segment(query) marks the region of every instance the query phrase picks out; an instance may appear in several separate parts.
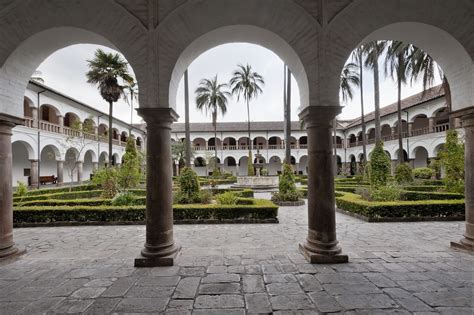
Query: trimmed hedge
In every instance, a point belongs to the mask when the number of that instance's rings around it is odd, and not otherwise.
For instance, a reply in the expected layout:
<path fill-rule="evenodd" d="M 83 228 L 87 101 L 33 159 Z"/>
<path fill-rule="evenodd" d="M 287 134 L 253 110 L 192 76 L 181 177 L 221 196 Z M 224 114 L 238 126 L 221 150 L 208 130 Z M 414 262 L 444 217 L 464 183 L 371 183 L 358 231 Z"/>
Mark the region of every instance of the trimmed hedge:
<path fill-rule="evenodd" d="M 28 195 L 23 197 L 14 197 L 13 200 L 14 204 L 27 202 L 34 201 L 57 200 L 70 200 L 75 199 L 98 198 L 101 196 L 102 190 L 97 189 L 97 190 L 74 191 L 70 192 L 64 192 L 45 194 Z M 142 189 L 131 189 L 130 192 L 137 196 L 146 196 L 146 190 Z"/>
<path fill-rule="evenodd" d="M 38 189 L 33 190 L 29 190 L 27 195 L 24 197 L 29 196 L 59 193 L 73 191 L 71 192 L 80 191 L 84 191 L 97 190 L 99 186 L 91 184 L 86 184 L 88 185 L 72 186 L 74 187 L 65 186 L 56 188 Z M 15 192 L 13 195 L 15 197 L 19 196 Z"/>
<path fill-rule="evenodd" d="M 401 196 L 403 200 L 411 201 L 422 200 L 451 200 L 464 199 L 464 195 L 462 194 L 455 193 L 439 192 L 434 192 L 414 191 L 403 191 Z"/>
<path fill-rule="evenodd" d="M 371 202 L 364 200 L 358 195 L 350 193 L 339 194 L 336 198 L 337 207 L 348 212 L 364 216 L 370 221 L 381 221 L 385 220 L 390 221 L 396 219 L 405 219 L 414 220 L 438 218 L 439 219 L 464 219 L 465 213 L 465 207 L 464 200 L 434 200 L 412 201 L 376 202 Z"/>
<path fill-rule="evenodd" d="M 145 219 L 145 206 L 76 206 L 72 207 L 68 206 L 44 207 L 34 206 L 36 207 L 19 207 L 14 209 L 13 214 L 13 221 L 16 225 L 40 223 L 47 224 L 58 222 L 95 223 L 93 222 L 110 223 L 143 222 Z M 197 204 L 181 205 L 174 205 L 173 209 L 174 221 L 181 221 L 194 220 L 192 221 L 207 220 L 223 221 L 228 220 L 244 221 L 261 220 L 274 220 L 276 223 L 278 212 L 278 206 L 267 200 L 256 199 L 252 205 L 218 205 L 214 204 L 208 205 Z M 242 198 L 243 202 L 249 202 Z"/>

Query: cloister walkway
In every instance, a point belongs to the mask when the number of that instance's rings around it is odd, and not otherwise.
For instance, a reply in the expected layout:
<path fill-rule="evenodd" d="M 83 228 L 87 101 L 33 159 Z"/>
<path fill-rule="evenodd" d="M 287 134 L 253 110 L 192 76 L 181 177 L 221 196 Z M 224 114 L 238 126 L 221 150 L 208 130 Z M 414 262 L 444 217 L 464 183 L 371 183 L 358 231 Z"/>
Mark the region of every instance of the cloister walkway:
<path fill-rule="evenodd" d="M 260 313 L 291 314 L 287 311 L 302 310 L 297 314 L 314 314 L 320 312 L 340 312 L 353 310 L 359 313 L 387 312 L 391 313 L 436 312 L 451 314 L 472 314 L 474 297 L 474 256 L 450 248 L 447 240 L 457 237 L 465 222 L 383 223 L 367 223 L 341 214 L 337 214 L 338 236 L 350 260 L 350 264 L 334 265 L 311 265 L 298 253 L 297 244 L 306 236 L 307 218 L 306 206 L 294 208 L 280 208 L 280 224 L 254 225 L 176 225 L 175 230 L 176 239 L 183 247 L 174 267 L 146 268 L 133 268 L 133 258 L 144 243 L 144 226 L 105 226 L 26 228 L 14 230 L 17 243 L 28 246 L 28 252 L 15 261 L 0 265 L 0 301 L 2 314 L 25 313 L 73 313 L 86 312 L 90 314 L 144 312 L 175 314 L 245 314 Z"/>

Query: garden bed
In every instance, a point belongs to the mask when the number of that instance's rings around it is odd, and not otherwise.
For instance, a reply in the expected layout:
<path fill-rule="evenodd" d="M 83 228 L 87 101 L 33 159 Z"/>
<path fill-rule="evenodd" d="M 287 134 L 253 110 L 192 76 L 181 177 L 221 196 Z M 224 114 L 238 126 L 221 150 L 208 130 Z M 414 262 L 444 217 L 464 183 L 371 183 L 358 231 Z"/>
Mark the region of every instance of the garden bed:
<path fill-rule="evenodd" d="M 81 225 L 95 225 L 136 224 L 144 224 L 145 220 L 145 205 L 126 206 L 94 205 L 96 206 L 82 205 L 71 206 L 65 205 L 57 205 L 55 206 L 40 206 L 16 207 L 13 212 L 13 221 L 15 227 L 38 226 Z M 267 200 L 242 198 L 241 204 L 233 205 L 201 204 L 179 205 L 173 205 L 173 216 L 176 224 L 183 223 L 197 224 L 232 223 L 278 223 L 278 206 Z"/>
<path fill-rule="evenodd" d="M 365 200 L 360 196 L 352 193 L 340 192 L 336 192 L 336 202 L 338 211 L 354 216 L 369 222 L 397 222 L 420 221 L 442 221 L 465 220 L 465 207 L 464 200 L 460 199 L 450 200 L 429 200 L 407 201 L 379 202 L 374 202 Z"/>

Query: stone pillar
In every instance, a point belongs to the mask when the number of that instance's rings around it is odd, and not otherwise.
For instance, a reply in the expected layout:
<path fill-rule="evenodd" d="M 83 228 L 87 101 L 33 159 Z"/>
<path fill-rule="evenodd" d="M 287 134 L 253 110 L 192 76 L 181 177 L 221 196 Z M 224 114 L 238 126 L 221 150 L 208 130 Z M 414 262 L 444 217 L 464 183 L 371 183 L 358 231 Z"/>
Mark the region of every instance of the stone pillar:
<path fill-rule="evenodd" d="M 461 122 L 462 121 L 461 118 L 454 118 L 454 128 L 461 128 L 462 125 Z"/>
<path fill-rule="evenodd" d="M 135 267 L 172 266 L 181 246 L 175 245 L 173 234 L 172 166 L 171 147 L 171 126 L 173 122 L 177 120 L 178 116 L 173 109 L 167 108 L 141 108 L 137 111 L 143 118 L 147 125 L 147 147 L 146 152 L 147 164 L 146 230 L 146 241 L 140 255 L 135 260 Z"/>
<path fill-rule="evenodd" d="M 77 181 L 78 183 L 82 183 L 83 171 L 83 161 L 78 161 L 76 162 L 77 174 Z"/>
<path fill-rule="evenodd" d="M 98 170 L 99 166 L 99 163 L 97 162 L 92 162 L 92 168 L 93 172 Z"/>
<path fill-rule="evenodd" d="M 38 109 L 36 107 L 32 107 L 31 109 L 32 113 L 33 125 L 29 127 L 32 127 L 33 128 L 38 126 Z"/>
<path fill-rule="evenodd" d="M 15 117 L 3 114 L 0 114 L 0 259 L 9 256 L 21 254 L 25 252 L 24 250 L 19 250 L 16 246 L 13 240 L 13 218 L 12 171 L 12 146 L 11 142 L 12 128 L 16 125 L 23 124 L 23 120 Z"/>
<path fill-rule="evenodd" d="M 57 186 L 62 186 L 62 185 L 64 182 L 64 161 L 59 160 L 58 162 L 57 160 Z"/>
<path fill-rule="evenodd" d="M 462 117 L 463 127 L 465 131 L 465 215 L 466 217 L 464 238 L 457 242 L 451 242 L 451 246 L 458 248 L 460 248 L 474 252 L 474 112 Z"/>
<path fill-rule="evenodd" d="M 39 164 L 38 160 L 30 160 L 31 165 L 30 168 L 30 186 L 34 188 L 37 188 L 39 183 L 38 182 L 38 164 Z"/>
<path fill-rule="evenodd" d="M 64 121 L 64 116 L 58 116 L 58 117 L 59 133 L 63 133 Z"/>
<path fill-rule="evenodd" d="M 408 123 L 408 128 L 407 132 L 408 130 L 408 135 L 406 136 L 410 137 L 412 135 L 413 127 L 413 123 Z"/>
<path fill-rule="evenodd" d="M 432 117 L 431 116 L 428 120 L 428 125 L 429 133 L 432 133 L 434 130 L 434 118 Z"/>
<path fill-rule="evenodd" d="M 336 238 L 335 205 L 335 201 L 332 140 L 332 122 L 335 116 L 342 111 L 340 106 L 309 106 L 300 113 L 300 119 L 303 119 L 307 129 L 308 145 L 308 235 L 305 242 L 299 246 L 301 252 L 310 263 L 344 263 L 348 262 L 348 256 L 341 253 L 341 249 Z"/>

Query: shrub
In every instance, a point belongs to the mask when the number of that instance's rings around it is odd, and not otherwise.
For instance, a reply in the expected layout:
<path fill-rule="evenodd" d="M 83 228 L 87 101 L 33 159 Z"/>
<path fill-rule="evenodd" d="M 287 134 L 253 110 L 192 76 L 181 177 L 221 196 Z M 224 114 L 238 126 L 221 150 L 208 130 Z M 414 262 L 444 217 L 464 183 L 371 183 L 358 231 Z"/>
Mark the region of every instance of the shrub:
<path fill-rule="evenodd" d="M 413 174 L 415 178 L 422 179 L 431 179 L 434 174 L 435 173 L 433 169 L 426 167 L 422 167 L 420 168 L 416 168 L 413 170 Z"/>
<path fill-rule="evenodd" d="M 211 203 L 213 196 L 212 192 L 210 190 L 204 189 L 206 190 L 201 190 L 199 193 L 199 202 L 203 204 L 207 204 Z"/>
<path fill-rule="evenodd" d="M 301 197 L 301 193 L 297 190 L 295 182 L 295 177 L 292 166 L 288 163 L 283 163 L 283 170 L 279 180 L 279 191 L 273 194 L 272 199 L 274 201 L 298 201 Z"/>
<path fill-rule="evenodd" d="M 369 200 L 372 201 L 393 201 L 400 200 L 402 192 L 401 188 L 398 186 L 392 185 L 388 185 L 390 186 L 382 186 L 374 188 L 371 188 L 369 192 Z"/>
<path fill-rule="evenodd" d="M 134 205 L 135 203 L 136 197 L 130 192 L 124 192 L 116 195 L 111 201 L 111 205 L 116 206 L 125 206 Z"/>
<path fill-rule="evenodd" d="M 410 166 L 406 163 L 401 163 L 396 167 L 395 174 L 395 179 L 398 184 L 408 184 L 413 182 L 413 172 Z"/>
<path fill-rule="evenodd" d="M 176 195 L 176 199 L 177 203 L 182 204 L 186 204 L 200 202 L 200 186 L 198 177 L 196 173 L 191 168 L 185 167 L 182 171 L 179 177 L 178 176 L 179 189 Z"/>
<path fill-rule="evenodd" d="M 363 200 L 359 195 L 348 193 L 341 194 L 336 194 L 336 199 L 337 207 L 346 211 L 362 215 L 366 217 L 371 221 L 398 218 L 416 219 L 423 218 L 444 218 L 449 217 L 461 219 L 465 216 L 464 200 L 434 200 L 412 201 L 373 202 Z"/>
<path fill-rule="evenodd" d="M 445 171 L 445 177 L 444 179 L 447 190 L 451 192 L 464 193 L 464 144 L 459 141 L 457 130 L 448 130 L 446 137 L 446 143 L 443 149 L 439 152 L 440 162 Z"/>
<path fill-rule="evenodd" d="M 138 152 L 136 148 L 135 141 L 133 137 L 129 137 L 126 146 L 126 151 L 124 155 L 124 161 L 120 168 L 118 169 L 117 174 L 117 181 L 120 188 L 125 190 L 137 187 L 140 181 L 141 177 L 140 171 L 141 165 L 141 157 Z"/>
<path fill-rule="evenodd" d="M 218 204 L 225 205 L 233 205 L 237 204 L 238 198 L 233 192 L 229 191 L 224 193 L 223 193 L 216 196 L 216 200 Z"/>
<path fill-rule="evenodd" d="M 28 193 L 28 188 L 26 184 L 20 181 L 17 181 L 17 185 L 16 194 L 17 196 L 22 197 L 26 196 Z"/>
<path fill-rule="evenodd" d="M 269 172 L 268 174 L 268 169 L 264 168 L 262 168 L 260 172 L 261 175 L 264 176 L 268 176 Z"/>
<path fill-rule="evenodd" d="M 386 185 L 388 177 L 390 174 L 391 167 L 391 163 L 389 157 L 384 151 L 383 142 L 378 142 L 375 146 L 371 153 L 371 160 L 368 164 L 369 175 L 369 179 L 371 186 L 375 188 Z"/>
<path fill-rule="evenodd" d="M 102 196 L 104 198 L 112 198 L 118 193 L 117 174 L 117 169 L 113 167 L 104 167 L 106 168 L 101 168 L 95 171 L 92 180 L 93 184 L 100 186 L 103 191 Z"/>

